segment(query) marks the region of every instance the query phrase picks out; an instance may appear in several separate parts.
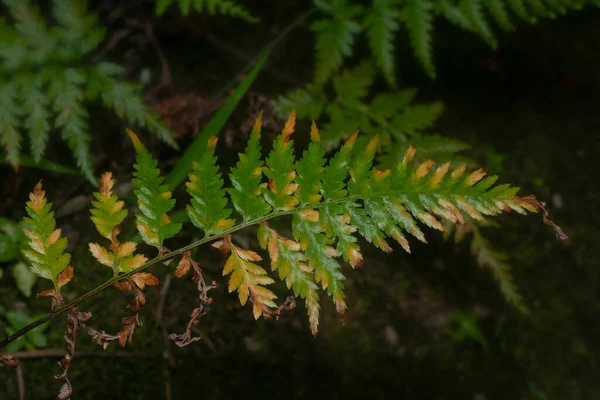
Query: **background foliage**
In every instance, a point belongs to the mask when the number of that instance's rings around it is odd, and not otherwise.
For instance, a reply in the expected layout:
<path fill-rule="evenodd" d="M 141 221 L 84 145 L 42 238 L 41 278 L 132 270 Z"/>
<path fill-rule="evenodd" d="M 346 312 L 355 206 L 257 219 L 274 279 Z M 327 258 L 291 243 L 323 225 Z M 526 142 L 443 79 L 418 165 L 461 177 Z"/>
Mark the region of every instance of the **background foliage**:
<path fill-rule="evenodd" d="M 334 112 L 324 107 L 319 114 L 328 131 L 336 114 L 338 96 L 359 108 L 371 107 L 377 96 L 409 96 L 408 86 L 420 88 L 399 115 L 422 105 L 433 109 L 430 123 L 403 132 L 407 139 L 396 138 L 390 129 L 387 140 L 399 146 L 438 131 L 459 149 L 445 153 L 446 157 L 466 156 L 554 204 L 554 217 L 572 237 L 568 246 L 560 246 L 537 221 L 501 219 L 503 230 L 485 229 L 496 250 L 507 252 L 516 283 L 531 313 L 525 317 L 506 304 L 488 271 L 477 271 L 468 245 L 469 235 L 458 246 L 429 234 L 429 247 L 414 246 L 411 257 L 398 251 L 389 256 L 365 254 L 365 267 L 345 282 L 351 310 L 342 327 L 327 301 L 324 305 L 319 337 L 312 340 L 301 309 L 277 321 L 252 322 L 247 309 L 240 309 L 223 284 L 214 291 L 215 304 L 199 326 L 205 340 L 185 350 L 171 349 L 164 355 L 162 330 L 181 331 L 196 295 L 190 287 L 174 279 L 161 306 L 161 288 L 149 289 L 143 329 L 138 329 L 132 355 L 112 354 L 108 360 L 91 355 L 98 347 L 81 340 L 82 357 L 72 364 L 71 379 L 77 382 L 76 391 L 94 397 L 118 395 L 122 398 L 157 395 L 170 386 L 174 398 L 190 397 L 185 381 L 205 382 L 204 395 L 215 398 L 246 393 L 249 387 L 263 395 L 304 397 L 381 396 L 475 398 L 593 398 L 598 396 L 597 338 L 598 332 L 598 253 L 593 241 L 598 195 L 588 174 L 600 154 L 592 132 L 597 124 L 593 96 L 599 85 L 595 47 L 600 38 L 595 22 L 599 12 L 589 9 L 553 21 L 540 19 L 537 25 L 518 24 L 518 32 L 507 34 L 495 29 L 498 48 L 495 52 L 474 35 L 465 33 L 435 14 L 433 29 L 436 81 L 431 81 L 423 71 L 422 59 L 412 57 L 411 37 L 400 28 L 394 36 L 397 89 L 375 71 L 384 71 L 369 47 L 369 35 L 357 34 L 352 55 L 333 75 L 324 92 L 306 91 L 312 96 L 326 96 Z M 200 115 L 220 93 L 251 55 L 257 54 L 273 32 L 312 6 L 307 1 L 266 8 L 259 1 L 246 6 L 261 21 L 257 26 L 237 22 L 233 31 L 217 17 L 199 13 L 183 18 L 173 4 L 153 27 L 175 78 L 164 98 L 190 99 L 181 95 L 193 92 L 206 103 L 180 111 L 180 122 L 186 114 Z M 23 201 L 40 176 L 56 197 L 58 224 L 73 245 L 74 259 L 86 260 L 85 243 L 97 239 L 87 211 L 90 201 L 81 178 L 23 168 L 16 173 L 2 166 L 4 200 L 0 206 L 0 215 L 16 220 L 24 215 Z M 295 90 L 314 78 L 311 20 L 274 53 L 254 89 L 275 99 L 287 88 Z M 114 147 L 127 148 L 122 124 L 110 119 L 91 125 L 102 134 L 92 133 L 95 171 L 112 169 L 120 182 L 130 179 L 131 151 L 115 153 Z M 16 258 L 0 266 L 5 275 L 0 282 L 2 331 L 19 323 L 7 317 L 9 311 L 31 316 L 45 311 L 45 304 L 28 301 L 15 289 L 12 268 Z M 48 398 L 56 394 L 47 372 L 56 366 L 53 358 L 27 360 L 23 370 L 29 398 Z M 219 152 L 225 166 L 236 162 L 230 154 L 242 150 L 249 131 L 246 115 L 256 110 L 256 98 L 239 110 L 220 140 L 230 147 Z M 88 307 L 107 329 L 119 329 L 111 308 L 124 309 L 126 301 L 102 296 Z M 135 48 L 145 56 L 144 65 L 133 62 L 133 71 L 148 68 L 154 81 L 161 70 L 153 51 L 132 40 L 113 51 L 119 56 Z M 121 7 L 116 1 L 104 1 L 97 10 L 109 37 L 123 26 L 108 17 L 108 10 Z M 220 276 L 221 257 L 208 250 L 197 254 L 210 279 Z M 80 294 L 100 278 L 100 268 L 82 269 L 72 284 Z M 141 1 L 123 8 L 130 17 L 153 19 L 156 3 Z M 1 370 L 3 397 L 18 398 L 17 378 L 13 371 Z M 146 138 L 146 142 L 168 167 L 177 161 L 176 153 Z M 50 325 L 44 335 L 51 349 L 62 346 L 62 326 Z M 386 136 L 376 121 L 347 112 L 362 129 Z M 50 138 L 51 160 L 71 165 L 71 158 Z M 344 77 L 361 68 L 370 79 L 355 79 L 358 91 L 344 88 Z M 114 379 L 110 388 L 91 378 L 89 371 L 97 366 Z M 265 147 L 283 125 L 276 125 L 265 133 Z M 132 196 L 130 186 L 116 186 L 120 196 Z M 183 136 L 178 142 L 183 149 L 192 138 Z M 246 239 L 255 250 L 260 246 L 250 235 Z M 313 20 L 325 19 L 320 10 Z M 233 44 L 233 53 L 221 44 Z M 154 319 L 162 306 L 162 319 Z M 149 380 L 140 376 L 163 377 Z"/>

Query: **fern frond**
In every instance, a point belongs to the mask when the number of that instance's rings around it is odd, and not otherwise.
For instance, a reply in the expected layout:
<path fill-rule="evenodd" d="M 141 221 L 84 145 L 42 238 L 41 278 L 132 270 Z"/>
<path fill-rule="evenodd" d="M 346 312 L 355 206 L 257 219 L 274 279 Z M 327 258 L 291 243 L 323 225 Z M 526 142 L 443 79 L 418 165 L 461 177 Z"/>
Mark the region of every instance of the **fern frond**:
<path fill-rule="evenodd" d="M 23 250 L 23 254 L 30 263 L 31 269 L 38 276 L 51 280 L 54 284 L 56 293 L 60 293 L 59 275 L 68 268 L 71 260 L 70 254 L 64 252 L 67 246 L 67 239 L 61 236 L 61 229 L 56 229 L 56 223 L 53 210 L 51 211 L 52 203 L 48 203 L 41 182 L 35 186 L 34 191 L 29 195 L 30 200 L 27 204 L 26 210 L 29 216 L 25 221 L 28 226 L 24 231 L 25 235 L 29 238 L 28 249 Z"/>
<path fill-rule="evenodd" d="M 326 82 L 333 72 L 339 68 L 345 57 L 349 57 L 352 53 L 352 47 L 354 43 L 355 37 L 361 30 L 360 24 L 353 18 L 363 10 L 361 6 L 348 4 L 348 0 L 336 0 L 329 3 L 320 2 L 316 2 L 317 7 L 328 14 L 330 18 L 318 20 L 313 23 L 311 27 L 316 36 L 315 73 L 314 82 L 317 87 L 321 86 Z"/>
<path fill-rule="evenodd" d="M 270 316 L 277 307 L 274 301 L 277 297 L 272 291 L 265 286 L 274 283 L 263 268 L 253 262 L 263 260 L 258 254 L 252 251 L 240 248 L 232 244 L 230 236 L 226 236 L 224 239 L 212 245 L 217 248 L 224 254 L 230 254 L 230 255 L 223 269 L 223 276 L 231 274 L 228 288 L 229 292 L 237 291 L 241 305 L 245 305 L 249 298 L 253 305 L 253 313 L 256 320 L 261 316 Z"/>
<path fill-rule="evenodd" d="M 234 1 L 230 0 L 157 0 L 156 5 L 155 12 L 157 16 L 163 15 L 167 9 L 175 3 L 177 3 L 180 13 L 185 16 L 189 15 L 192 9 L 198 13 L 202 13 L 206 11 L 212 16 L 216 15 L 220 15 L 239 18 L 255 24 L 259 20 L 252 15 L 246 8 Z"/>
<path fill-rule="evenodd" d="M 187 191 L 192 198 L 191 204 L 187 206 L 187 211 L 193 224 L 200 229 L 204 231 L 206 236 L 222 232 L 229 228 L 235 224 L 235 220 L 228 218 L 233 211 L 227 207 L 228 201 L 226 197 L 226 192 L 223 188 L 223 180 L 218 172 L 214 153 L 218 138 L 214 135 L 209 139 L 206 151 L 198 162 L 193 162 L 193 170 L 189 175 L 189 182 L 186 183 Z"/>
<path fill-rule="evenodd" d="M 433 64 L 432 49 L 431 44 L 432 40 L 433 20 L 433 6 L 430 0 L 409 0 L 402 11 L 405 23 L 408 29 L 412 45 L 417 57 L 422 64 L 425 70 L 430 77 L 435 78 L 435 68 Z"/>
<path fill-rule="evenodd" d="M 382 71 L 387 81 L 392 87 L 396 87 L 394 52 L 394 35 L 399 28 L 398 15 L 396 8 L 396 2 L 392 0 L 374 0 L 372 6 L 366 14 L 364 18 L 364 23 L 370 47 L 376 62 Z"/>
<path fill-rule="evenodd" d="M 160 171 L 157 167 L 157 162 L 132 131 L 126 130 L 133 143 L 136 153 L 136 162 L 133 182 L 136 188 L 135 193 L 141 213 L 136 215 L 136 224 L 139 232 L 145 242 L 161 251 L 164 240 L 174 236 L 181 230 L 182 224 L 172 222 L 168 214 L 175 205 L 175 199 L 171 199 L 171 193 L 163 183 L 164 178 L 160 176 Z"/>

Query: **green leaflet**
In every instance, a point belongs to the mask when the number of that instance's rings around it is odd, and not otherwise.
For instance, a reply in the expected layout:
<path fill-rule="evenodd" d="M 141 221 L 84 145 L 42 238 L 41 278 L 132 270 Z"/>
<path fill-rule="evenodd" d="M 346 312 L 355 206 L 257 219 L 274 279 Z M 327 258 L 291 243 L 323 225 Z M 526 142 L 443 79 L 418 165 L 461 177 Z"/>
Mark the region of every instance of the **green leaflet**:
<path fill-rule="evenodd" d="M 301 205 L 308 204 L 314 204 L 319 203 L 322 197 L 320 193 L 320 185 L 321 177 L 325 169 L 323 166 L 326 162 L 324 149 L 320 146 L 320 138 L 318 129 L 313 121 L 311 129 L 311 142 L 307 150 L 304 151 L 303 156 L 296 164 L 296 182 L 298 185 L 295 194 Z"/>
<path fill-rule="evenodd" d="M 232 210 L 227 207 L 228 201 L 226 197 L 226 192 L 223 188 L 223 180 L 216 165 L 217 160 L 214 153 L 217 142 L 217 137 L 213 135 L 209 140 L 207 148 L 202 157 L 199 161 L 193 163 L 193 170 L 189 175 L 189 180 L 186 184 L 187 190 L 191 197 L 191 204 L 186 207 L 190 219 L 195 226 L 204 231 L 206 236 L 221 233 L 235 224 L 235 220 L 227 218 L 231 215 Z"/>
<path fill-rule="evenodd" d="M 293 195 L 299 184 L 293 183 L 296 176 L 294 169 L 294 155 L 293 142 L 290 137 L 294 131 L 295 121 L 295 112 L 291 112 L 282 133 L 274 143 L 273 149 L 266 160 L 267 167 L 263 168 L 265 176 L 269 178 L 268 190 L 263 191 L 265 198 L 274 210 L 290 210 L 299 203 L 298 199 Z"/>
<path fill-rule="evenodd" d="M 55 290 L 58 294 L 60 287 L 59 280 L 59 276 L 69 265 L 71 259 L 70 254 L 64 252 L 67 246 L 67 239 L 61 236 L 61 229 L 56 229 L 56 222 L 54 216 L 54 212 L 51 211 L 52 203 L 48 203 L 43 190 L 41 183 L 38 183 L 30 195 L 30 200 L 27 204 L 26 208 L 29 218 L 25 218 L 25 221 L 28 225 L 28 229 L 24 229 L 24 233 L 29 237 L 28 249 L 23 250 L 23 254 L 30 263 L 32 271 L 37 275 L 50 280 L 54 283 Z"/>
<path fill-rule="evenodd" d="M 251 15 L 249 11 L 235 1 L 231 0 L 156 0 L 156 5 L 155 12 L 157 16 L 163 15 L 167 9 L 175 3 L 177 3 L 180 13 L 185 16 L 188 16 L 192 10 L 201 13 L 207 11 L 211 16 L 220 15 L 239 18 L 251 23 L 255 23 L 259 20 Z"/>
<path fill-rule="evenodd" d="M 254 125 L 245 153 L 239 155 L 239 160 L 237 164 L 231 171 L 229 176 L 233 187 L 228 189 L 229 194 L 236 210 L 240 213 L 244 221 L 250 220 L 261 217 L 267 214 L 271 209 L 261 194 L 268 184 L 261 183 L 263 171 L 262 167 L 263 163 L 261 156 L 260 135 L 262 120 L 262 113 L 257 119 Z"/>
<path fill-rule="evenodd" d="M 394 6 L 395 0 L 374 0 L 371 9 L 366 13 L 364 21 L 371 51 L 377 64 L 382 71 L 387 81 L 392 87 L 396 88 L 395 67 L 395 58 L 393 40 L 394 42 L 394 35 L 401 25 L 398 22 L 398 13 Z"/>
<path fill-rule="evenodd" d="M 171 194 L 163 183 L 164 178 L 160 176 L 160 171 L 157 167 L 157 163 L 132 131 L 127 131 L 135 147 L 137 164 L 133 165 L 135 169 L 133 182 L 136 188 L 134 192 L 138 200 L 138 204 L 141 214 L 136 215 L 137 227 L 140 234 L 145 242 L 161 251 L 164 240 L 174 236 L 181 230 L 182 224 L 172 223 L 167 213 L 172 210 L 175 204 L 175 199 L 171 199 Z"/>
<path fill-rule="evenodd" d="M 409 32 L 412 47 L 417 57 L 421 63 L 424 69 L 431 78 L 435 78 L 436 74 L 433 62 L 432 49 L 431 45 L 432 41 L 433 19 L 432 4 L 430 0 L 409 0 L 402 11 L 405 23 Z"/>
<path fill-rule="evenodd" d="M 329 15 L 332 19 L 324 19 L 315 21 L 311 27 L 316 36 L 315 73 L 314 81 L 317 86 L 321 86 L 328 80 L 331 75 L 342 63 L 344 58 L 351 55 L 355 37 L 361 30 L 360 23 L 354 19 L 356 15 L 362 12 L 362 7 L 354 4 L 348 4 L 348 0 L 336 0 L 329 2 L 319 1 L 314 4 Z"/>

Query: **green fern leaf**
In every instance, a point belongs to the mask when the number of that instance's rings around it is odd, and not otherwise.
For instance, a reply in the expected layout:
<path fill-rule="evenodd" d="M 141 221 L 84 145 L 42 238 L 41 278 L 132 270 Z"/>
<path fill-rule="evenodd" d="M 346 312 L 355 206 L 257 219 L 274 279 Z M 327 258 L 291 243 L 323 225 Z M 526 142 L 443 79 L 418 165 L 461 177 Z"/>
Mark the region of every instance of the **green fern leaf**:
<path fill-rule="evenodd" d="M 319 212 L 313 210 L 298 213 L 293 216 L 292 222 L 294 238 L 300 243 L 302 251 L 306 253 L 309 263 L 310 270 L 314 270 L 315 275 L 315 279 L 333 298 L 336 309 L 339 314 L 343 315 L 347 308 L 345 300 L 343 281 L 345 278 L 341 271 L 341 266 L 335 258 L 339 255 L 336 249 L 331 247 L 332 241 L 327 238 L 319 222 Z"/>
<path fill-rule="evenodd" d="M 168 214 L 175 205 L 175 199 L 171 199 L 171 194 L 163 183 L 164 178 L 160 176 L 160 172 L 157 167 L 157 163 L 132 131 L 126 130 L 135 146 L 136 156 L 135 172 L 133 182 L 136 188 L 134 192 L 138 200 L 138 204 L 141 214 L 136 215 L 137 228 L 145 242 L 161 251 L 163 246 L 163 241 L 176 235 L 181 228 L 181 224 L 172 222 Z"/>
<path fill-rule="evenodd" d="M 511 8 L 514 13 L 523 20 L 530 22 L 534 22 L 534 19 L 530 16 L 524 3 L 524 0 L 507 0 L 507 1 Z"/>
<path fill-rule="evenodd" d="M 281 116 L 286 116 L 294 109 L 299 118 L 307 118 L 316 119 L 320 117 L 325 107 L 327 99 L 320 93 L 313 93 L 314 89 L 311 88 L 307 89 L 298 89 L 291 92 L 286 96 L 279 96 L 273 103 L 276 113 Z"/>
<path fill-rule="evenodd" d="M 433 22 L 432 5 L 431 0 L 409 0 L 402 12 L 409 32 L 412 46 L 417 56 L 421 62 L 425 70 L 430 77 L 435 78 L 435 68 L 433 64 L 432 51 L 431 45 L 432 39 Z"/>
<path fill-rule="evenodd" d="M 407 134 L 410 135 L 414 134 L 433 125 L 442 113 L 445 107 L 442 102 L 434 102 L 434 103 L 418 105 L 406 108 L 403 113 L 398 115 L 392 119 L 391 124 L 393 127 L 393 132 L 397 135 Z"/>
<path fill-rule="evenodd" d="M 18 130 L 19 123 L 18 114 L 18 108 L 16 104 L 17 96 L 17 91 L 14 85 L 6 82 L 0 82 L 0 140 L 7 153 L 7 161 L 14 166 L 18 166 L 20 157 L 19 155 L 21 147 L 21 135 Z"/>
<path fill-rule="evenodd" d="M 252 23 L 257 23 L 258 19 L 252 15 L 248 10 L 236 2 L 229 0 L 156 0 L 155 14 L 158 16 L 162 16 L 165 12 L 173 3 L 177 2 L 178 8 L 181 14 L 185 16 L 189 15 L 192 9 L 199 13 L 206 11 L 211 15 L 220 15 L 234 17 L 242 19 Z"/>
<path fill-rule="evenodd" d="M 216 159 L 214 153 L 217 142 L 217 137 L 213 135 L 209 140 L 206 151 L 198 162 L 193 162 L 193 170 L 189 175 L 189 182 L 186 183 L 187 191 L 192 197 L 191 204 L 187 206 L 187 211 L 193 224 L 200 229 L 204 231 L 206 236 L 221 233 L 235 224 L 235 220 L 228 218 L 233 211 L 227 207 L 226 191 L 223 188 L 223 180 L 216 165 Z"/>
<path fill-rule="evenodd" d="M 307 150 L 304 151 L 303 156 L 296 164 L 296 182 L 298 185 L 295 194 L 301 205 L 310 204 L 316 204 L 320 202 L 322 198 L 320 191 L 320 183 L 321 177 L 325 169 L 324 166 L 326 162 L 324 149 L 320 145 L 320 138 L 317 126 L 313 121 L 311 129 L 311 142 Z"/>
<path fill-rule="evenodd" d="M 463 29 L 468 31 L 472 30 L 471 26 L 469 21 L 460 8 L 461 7 L 456 6 L 452 0 L 436 0 L 436 10 L 447 19 L 447 20 Z"/>
<path fill-rule="evenodd" d="M 508 258 L 505 254 L 496 251 L 492 247 L 489 241 L 480 233 L 478 228 L 472 224 L 471 226 L 476 228 L 473 231 L 473 238 L 471 244 L 471 251 L 475 257 L 478 265 L 483 268 L 489 269 L 494 277 L 499 283 L 501 291 L 506 301 L 514 306 L 520 311 L 528 314 L 528 310 L 524 302 L 523 298 L 515 284 L 511 272 L 511 266 L 506 262 Z"/>
<path fill-rule="evenodd" d="M 54 216 L 54 212 L 51 211 L 52 203 L 48 203 L 43 190 L 41 183 L 38 183 L 30 195 L 30 200 L 27 204 L 26 208 L 29 218 L 24 218 L 29 227 L 23 231 L 29 239 L 28 249 L 23 250 L 23 254 L 27 260 L 29 260 L 32 271 L 39 276 L 51 280 L 54 284 L 56 293 L 60 292 L 59 276 L 69 265 L 71 259 L 70 254 L 64 252 L 67 246 L 67 239 L 61 236 L 61 230 L 56 228 L 56 222 Z"/>
<path fill-rule="evenodd" d="M 263 169 L 263 162 L 261 158 L 260 133 L 262 122 L 262 113 L 257 119 L 252 130 L 251 137 L 248 143 L 244 154 L 240 154 L 238 164 L 231 170 L 230 177 L 233 188 L 228 189 L 230 196 L 235 208 L 241 215 L 245 221 L 261 217 L 267 214 L 271 209 L 267 203 L 261 195 L 262 190 L 267 187 L 267 184 L 261 184 Z"/>
<path fill-rule="evenodd" d="M 45 80 L 34 77 L 30 77 L 22 82 L 20 89 L 21 98 L 20 100 L 23 104 L 23 112 L 26 116 L 24 122 L 24 126 L 30 131 L 30 141 L 31 153 L 35 162 L 39 163 L 44 153 L 50 129 L 50 113 L 48 110 L 50 101 L 42 90 Z"/>
<path fill-rule="evenodd" d="M 461 0 L 460 7 L 470 24 L 471 29 L 482 37 L 487 43 L 495 49 L 497 46 L 497 41 L 484 15 L 482 8 L 482 0 Z"/>
<path fill-rule="evenodd" d="M 353 18 L 362 11 L 362 7 L 355 5 L 349 5 L 346 0 L 336 0 L 325 6 L 321 6 L 321 10 L 325 11 L 330 14 L 331 19 L 324 19 L 318 20 L 313 23 L 311 28 L 316 36 L 316 62 L 314 82 L 317 87 L 322 86 L 336 69 L 342 64 L 344 58 L 351 55 L 355 37 L 361 30 L 360 24 Z M 317 6 L 323 3 L 319 2 Z"/>
<path fill-rule="evenodd" d="M 305 300 L 311 330 L 314 336 L 318 333 L 318 323 L 320 306 L 319 301 L 318 288 L 314 281 L 313 275 L 306 262 L 306 255 L 302 253 L 300 244 L 284 237 L 264 223 L 259 226 L 258 235 L 261 247 L 264 249 L 268 249 L 271 262 L 271 267 L 273 271 L 277 270 L 279 274 L 280 279 L 286 283 L 288 289 L 292 288 L 295 296 Z"/>
<path fill-rule="evenodd" d="M 374 0 L 372 7 L 366 14 L 364 19 L 364 23 L 369 41 L 369 45 L 373 54 L 375 60 L 382 71 L 387 81 L 392 87 L 396 87 L 394 52 L 394 35 L 399 28 L 398 17 L 395 6 L 396 2 L 392 0 Z"/>
<path fill-rule="evenodd" d="M 503 0 L 489 0 L 486 4 L 488 7 L 492 16 L 500 26 L 503 29 L 507 31 L 514 31 L 515 27 L 511 21 L 507 11 Z"/>
<path fill-rule="evenodd" d="M 294 193 L 298 185 L 294 181 L 296 177 L 296 173 L 294 170 L 294 161 L 293 142 L 290 138 L 294 130 L 296 116 L 293 110 L 289 116 L 282 133 L 274 143 L 273 149 L 266 160 L 266 167 L 263 168 L 265 176 L 269 178 L 268 190 L 263 191 L 266 200 L 272 207 L 276 211 L 293 209 L 299 202 Z"/>

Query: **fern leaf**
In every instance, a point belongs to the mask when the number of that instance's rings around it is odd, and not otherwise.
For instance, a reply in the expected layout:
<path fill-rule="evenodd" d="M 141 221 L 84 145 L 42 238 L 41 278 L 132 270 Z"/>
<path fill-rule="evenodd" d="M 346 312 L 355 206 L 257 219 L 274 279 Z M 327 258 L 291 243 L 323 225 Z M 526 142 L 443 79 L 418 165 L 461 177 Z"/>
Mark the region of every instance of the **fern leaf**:
<path fill-rule="evenodd" d="M 507 0 L 507 1 L 511 8 L 514 13 L 523 20 L 530 22 L 535 22 L 529 14 L 523 0 Z"/>
<path fill-rule="evenodd" d="M 341 315 L 345 314 L 346 306 L 343 282 L 345 278 L 341 271 L 341 266 L 335 258 L 339 255 L 336 249 L 330 246 L 332 241 L 327 238 L 322 227 L 319 222 L 319 212 L 311 210 L 294 214 L 292 222 L 294 238 L 300 243 L 302 251 L 305 252 L 309 261 L 309 268 L 315 272 L 315 279 L 328 293 L 333 299 L 337 312 Z"/>
<path fill-rule="evenodd" d="M 146 128 L 159 137 L 159 139 L 176 149 L 178 148 L 171 132 L 163 125 L 158 120 L 154 114 L 144 102 L 139 89 L 138 85 L 126 82 L 118 82 L 115 77 L 120 73 L 121 68 L 116 65 L 108 63 L 101 63 L 93 68 L 92 73 L 93 79 L 90 79 L 88 84 L 93 86 L 88 88 L 90 98 L 95 98 L 96 93 L 100 93 L 105 106 L 113 108 L 118 117 L 127 119 L 130 123 Z"/>
<path fill-rule="evenodd" d="M 38 163 L 44 153 L 50 129 L 50 113 L 48 110 L 50 101 L 46 95 L 41 90 L 44 83 L 43 79 L 37 79 L 33 77 L 28 77 L 30 78 L 24 81 L 20 88 L 21 100 L 23 104 L 23 111 L 26 116 L 25 118 L 24 125 L 29 130 L 31 153 L 35 162 Z"/>
<path fill-rule="evenodd" d="M 257 119 L 254 125 L 245 153 L 239 155 L 239 160 L 236 167 L 232 168 L 230 175 L 230 179 L 233 187 L 228 190 L 235 208 L 241 215 L 245 221 L 250 220 L 264 216 L 270 211 L 270 207 L 261 195 L 262 190 L 268 185 L 261 183 L 263 171 L 263 162 L 261 159 L 260 135 L 262 120 L 262 113 Z"/>
<path fill-rule="evenodd" d="M 390 0 L 374 0 L 372 7 L 365 16 L 364 22 L 371 50 L 374 58 L 388 82 L 392 87 L 396 87 L 394 52 L 394 47 L 393 42 L 395 33 L 399 28 L 398 17 L 395 6 L 395 2 Z"/>
<path fill-rule="evenodd" d="M 330 14 L 331 19 L 324 19 L 318 20 L 313 23 L 311 28 L 316 36 L 315 74 L 314 81 L 316 86 L 322 86 L 336 69 L 342 64 L 344 58 L 351 55 L 355 37 L 361 30 L 360 24 L 352 18 L 362 11 L 362 7 L 355 5 L 349 5 L 346 0 L 336 0 L 324 7 L 319 7 Z"/>
<path fill-rule="evenodd" d="M 320 191 L 320 183 L 321 177 L 324 171 L 324 166 L 326 162 L 325 157 L 325 152 L 320 145 L 320 138 L 318 128 L 313 120 L 310 137 L 312 139 L 307 150 L 304 151 L 303 156 L 296 164 L 296 174 L 297 172 L 296 182 L 298 185 L 295 194 L 301 205 L 310 204 L 316 204 L 320 202 L 322 198 Z"/>
<path fill-rule="evenodd" d="M 21 147 L 21 136 L 18 130 L 19 123 L 18 116 L 18 109 L 16 104 L 17 92 L 13 84 L 5 82 L 0 82 L 0 140 L 7 153 L 7 159 L 10 164 L 18 167 L 20 158 L 19 154 Z"/>
<path fill-rule="evenodd" d="M 61 134 L 62 138 L 66 141 L 73 152 L 79 167 L 90 182 L 97 184 L 97 181 L 93 173 L 92 163 L 90 157 L 90 139 L 87 119 L 88 113 L 82 106 L 81 102 L 84 98 L 84 92 L 81 86 L 85 81 L 86 77 L 81 70 L 73 68 L 67 68 L 62 74 L 58 74 L 51 82 L 49 91 L 54 100 L 54 110 L 57 114 L 54 126 L 62 129 Z"/>
<path fill-rule="evenodd" d="M 239 248 L 232 244 L 230 236 L 226 236 L 224 239 L 212 245 L 217 248 L 224 254 L 230 254 L 230 255 L 223 269 L 223 276 L 231 274 L 228 288 L 229 292 L 237 291 L 240 302 L 244 306 L 249 298 L 253 305 L 253 313 L 256 320 L 261 316 L 270 316 L 272 312 L 277 306 L 274 300 L 278 297 L 270 290 L 265 286 L 274 283 L 263 268 L 252 261 L 262 261 L 262 258 L 255 252 Z"/>
<path fill-rule="evenodd" d="M 503 29 L 507 31 L 514 31 L 515 27 L 511 21 L 507 11 L 503 0 L 489 0 L 486 4 L 488 7 L 492 16 L 500 26 Z"/>
<path fill-rule="evenodd" d="M 186 183 L 187 191 L 192 197 L 191 204 L 187 206 L 187 211 L 193 224 L 200 229 L 204 231 L 206 236 L 222 232 L 229 228 L 235 224 L 235 220 L 228 218 L 233 211 L 227 207 L 228 201 L 226 197 L 226 192 L 223 188 L 223 180 L 216 165 L 216 159 L 214 153 L 217 142 L 217 137 L 213 135 L 209 140 L 206 151 L 198 162 L 193 162 L 193 169 L 189 176 L 189 182 Z"/>
<path fill-rule="evenodd" d="M 487 43 L 495 49 L 497 46 L 497 41 L 484 15 L 482 8 L 482 0 L 461 0 L 460 7 L 465 16 L 469 22 L 472 30 L 480 35 Z"/>
<path fill-rule="evenodd" d="M 115 229 L 120 225 L 127 215 L 127 211 L 124 207 L 124 202 L 120 200 L 112 191 L 114 184 L 111 172 L 107 172 L 101 175 L 100 183 L 100 187 L 99 191 L 93 193 L 96 200 L 92 202 L 91 215 L 91 219 L 95 225 L 98 233 L 112 242 L 116 239 L 116 234 Z"/>
<path fill-rule="evenodd" d="M 294 109 L 299 118 L 307 118 L 316 119 L 323 113 L 327 99 L 320 93 L 312 93 L 315 91 L 310 89 L 298 89 L 291 92 L 286 96 L 280 96 L 273 102 L 275 110 L 280 116 L 287 116 Z"/>
<path fill-rule="evenodd" d="M 287 239 L 271 228 L 266 223 L 260 225 L 258 235 L 261 247 L 268 250 L 271 263 L 271 267 L 273 271 L 277 270 L 279 274 L 280 279 L 285 282 L 288 289 L 292 288 L 295 296 L 306 300 L 306 305 L 311 331 L 315 336 L 318 332 L 318 323 L 320 306 L 319 301 L 318 288 L 314 281 L 313 275 L 306 262 L 306 257 L 301 251 L 301 245 L 297 242 Z"/>
<path fill-rule="evenodd" d="M 265 198 L 275 211 L 284 210 L 289 210 L 295 207 L 299 201 L 293 194 L 299 185 L 293 182 L 296 177 L 296 173 L 294 169 L 294 163 L 293 142 L 290 138 L 294 131 L 296 115 L 293 110 L 289 116 L 282 133 L 274 143 L 273 149 L 266 160 L 266 166 L 264 169 L 264 175 L 269 179 L 268 190 L 263 191 Z"/>
<path fill-rule="evenodd" d="M 454 4 L 453 0 L 436 0 L 435 7 L 436 5 L 436 11 L 443 16 L 449 21 L 453 24 L 458 26 L 462 29 L 467 30 L 471 30 L 470 24 L 468 20 L 460 8 Z"/>
<path fill-rule="evenodd" d="M 434 102 L 429 104 L 422 104 L 406 108 L 403 113 L 398 115 L 392 119 L 391 124 L 393 127 L 392 133 L 393 132 L 397 135 L 405 134 L 412 135 L 429 127 L 439 118 L 445 108 L 443 103 L 439 102 Z"/>
<path fill-rule="evenodd" d="M 15 19 L 15 26 L 16 30 L 29 48 L 27 56 L 28 61 L 35 63 L 43 62 L 50 57 L 57 43 L 55 38 L 49 34 L 46 24 L 40 14 L 39 7 L 32 6 L 28 1 L 20 0 L 4 0 L 5 5 L 9 8 L 9 12 Z"/>
<path fill-rule="evenodd" d="M 61 230 L 56 228 L 56 222 L 54 216 L 54 212 L 51 211 L 52 203 L 48 203 L 41 182 L 35 186 L 34 191 L 29 195 L 30 200 L 27 204 L 26 208 L 29 218 L 24 218 L 29 228 L 24 230 L 25 235 L 29 238 L 28 249 L 23 250 L 23 254 L 30 263 L 31 269 L 38 276 L 51 280 L 54 284 L 56 293 L 60 293 L 59 276 L 69 265 L 71 259 L 70 254 L 64 252 L 67 246 L 67 239 L 61 236 Z"/>
<path fill-rule="evenodd" d="M 145 242 L 161 251 L 164 240 L 172 237 L 178 233 L 181 228 L 181 224 L 172 222 L 168 214 L 175 205 L 175 199 L 171 199 L 171 194 L 163 183 L 164 178 L 160 176 L 160 172 L 157 166 L 157 162 L 143 145 L 132 131 L 126 130 L 133 143 L 136 153 L 136 162 L 133 182 L 136 188 L 135 193 L 141 213 L 136 215 L 137 228 Z"/>
<path fill-rule="evenodd" d="M 431 46 L 432 38 L 433 23 L 432 4 L 430 0 L 408 0 L 408 1 L 402 12 L 404 17 L 405 23 L 409 32 L 412 46 L 424 69 L 430 77 L 435 78 L 435 68 L 433 64 L 432 50 Z"/>
<path fill-rule="evenodd" d="M 239 18 L 253 23 L 257 22 L 257 18 L 253 17 L 248 10 L 236 2 L 230 0 L 157 0 L 156 4 L 155 15 L 160 16 L 176 1 L 181 15 L 188 16 L 193 9 L 200 14 L 206 10 L 211 15 L 221 15 Z"/>
<path fill-rule="evenodd" d="M 499 282 L 501 291 L 506 301 L 514 306 L 521 312 L 528 313 L 528 309 L 524 303 L 523 298 L 515 284 L 511 272 L 511 266 L 505 261 L 509 258 L 505 254 L 495 251 L 488 240 L 480 234 L 478 227 L 473 232 L 473 239 L 471 243 L 471 251 L 475 257 L 478 265 L 483 268 L 489 269 L 495 279 Z"/>

